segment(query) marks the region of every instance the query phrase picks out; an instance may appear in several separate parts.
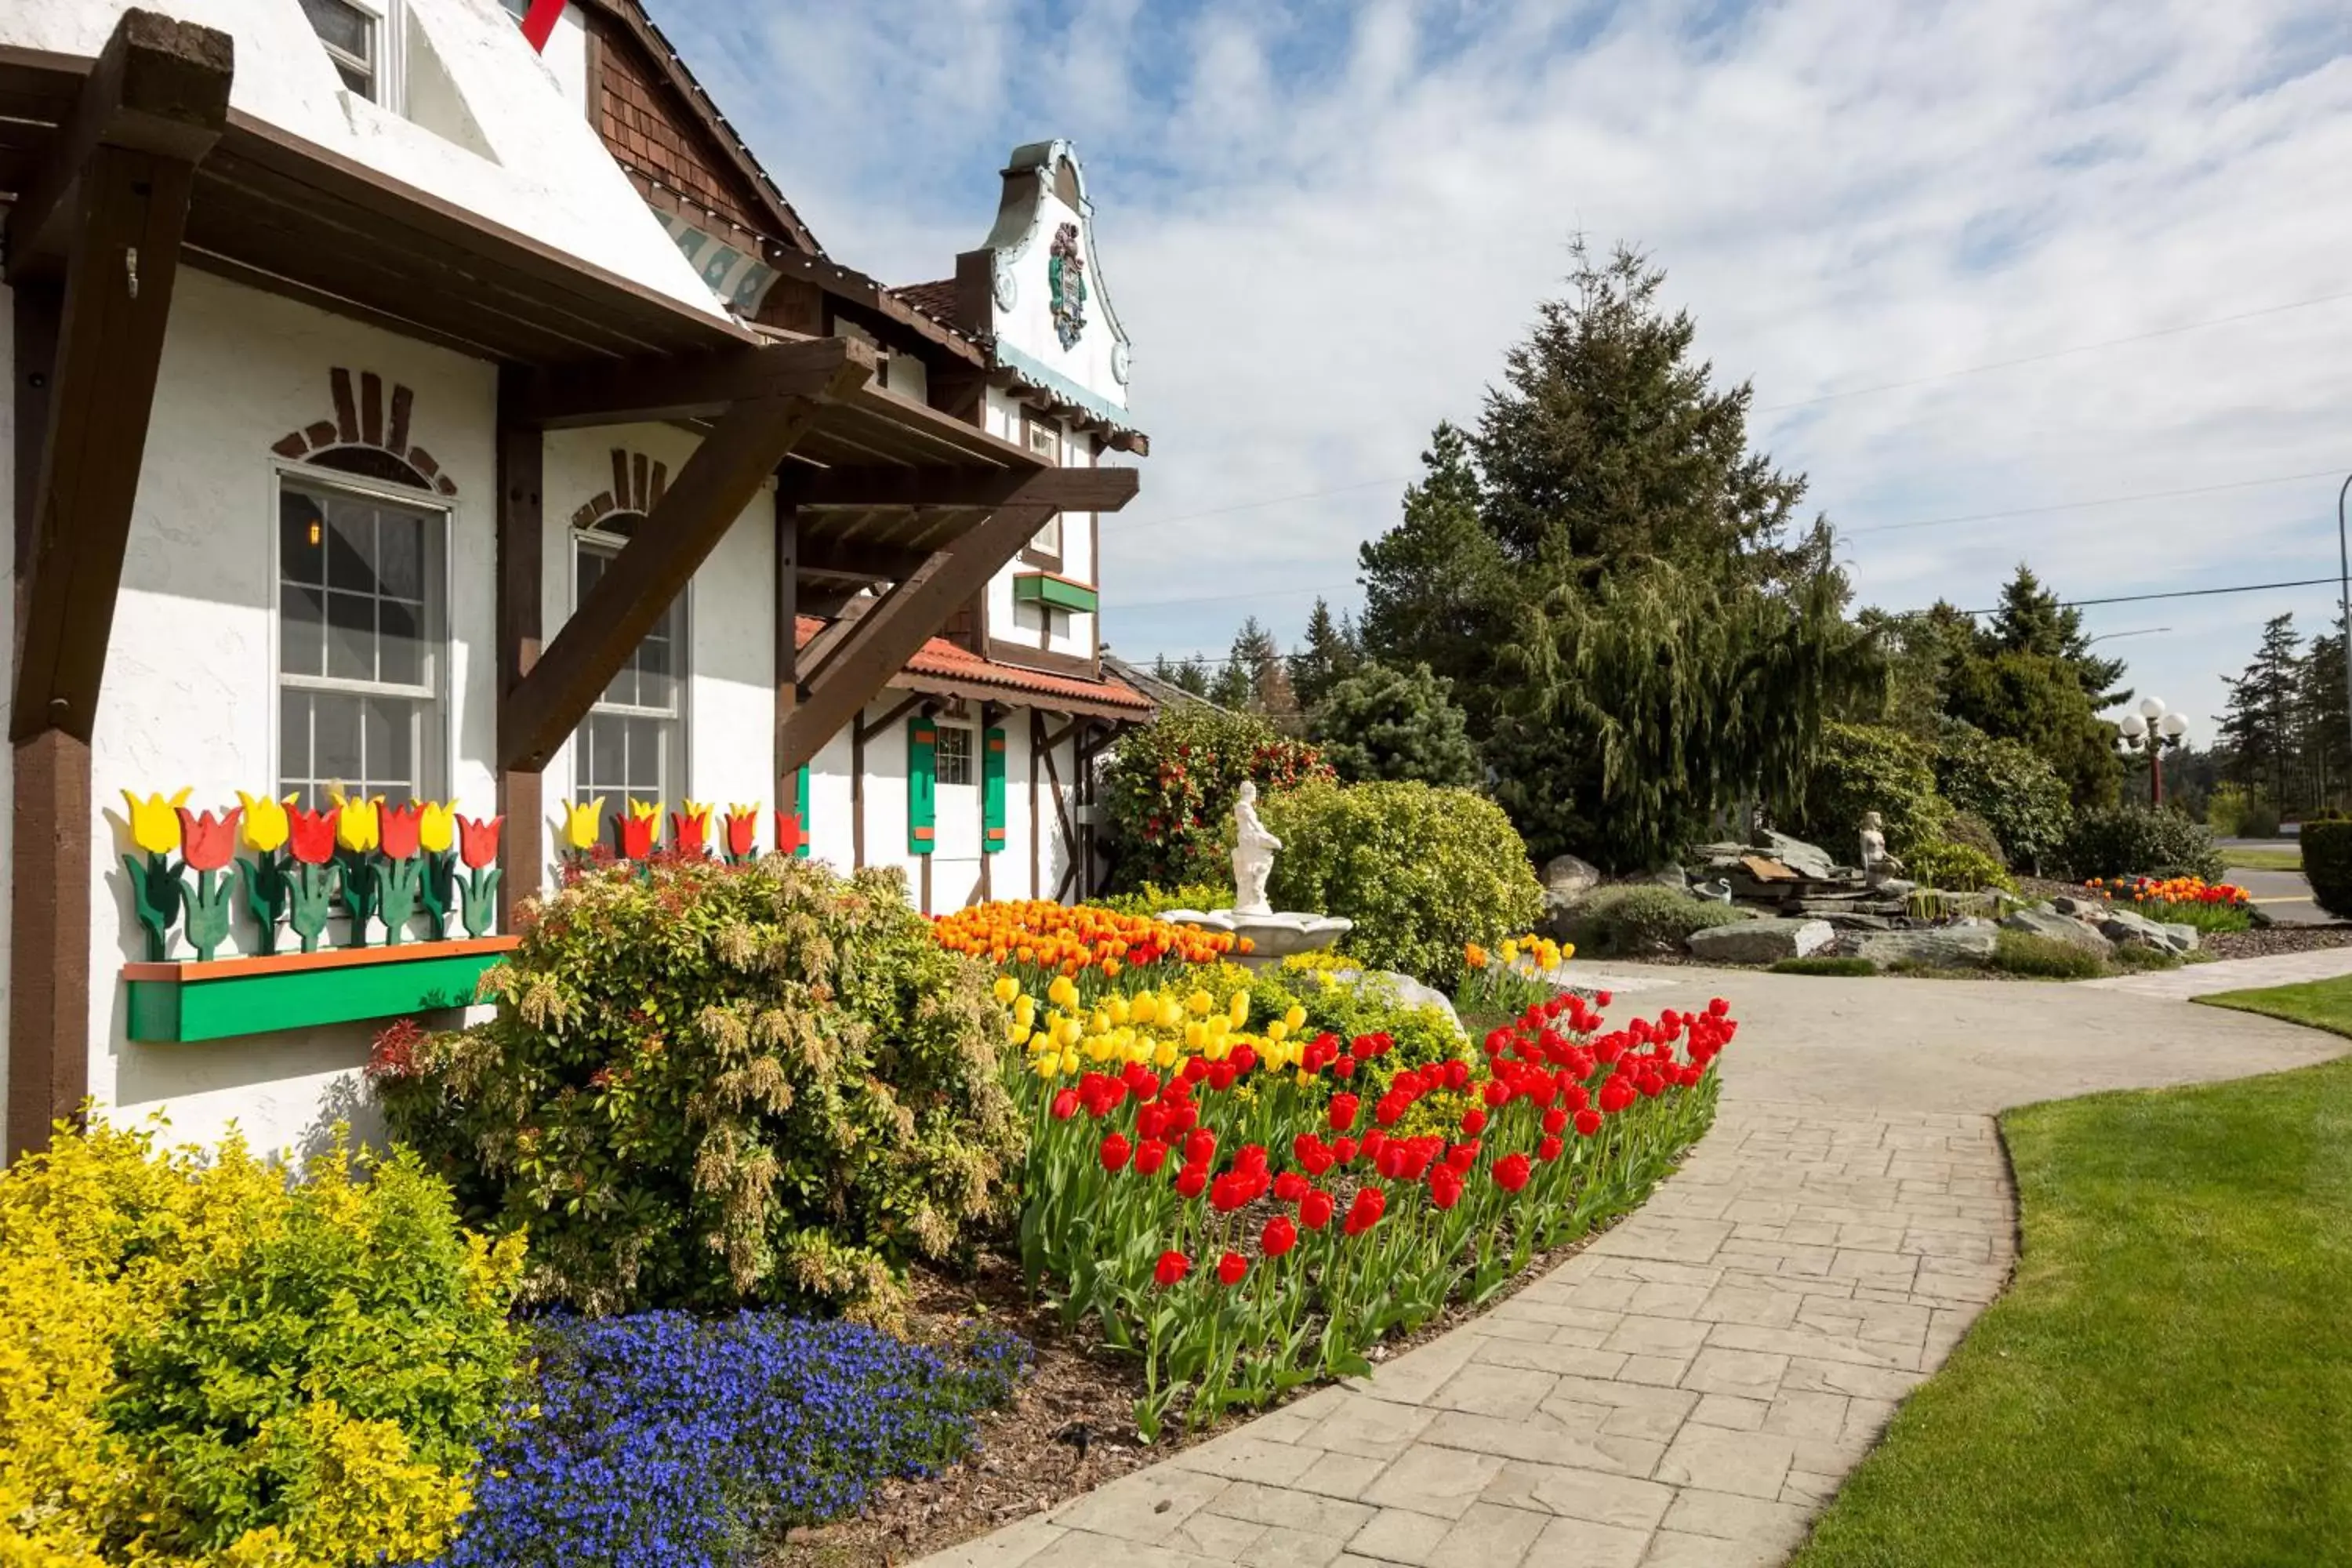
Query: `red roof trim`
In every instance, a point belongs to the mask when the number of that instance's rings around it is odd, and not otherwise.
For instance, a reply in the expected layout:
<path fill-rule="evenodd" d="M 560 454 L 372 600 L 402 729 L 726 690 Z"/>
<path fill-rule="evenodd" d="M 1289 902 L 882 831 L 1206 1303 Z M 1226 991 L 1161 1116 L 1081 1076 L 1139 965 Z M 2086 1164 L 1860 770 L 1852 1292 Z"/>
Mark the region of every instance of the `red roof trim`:
<path fill-rule="evenodd" d="M 1154 711 L 1157 704 L 1128 684 L 1115 679 L 1090 680 L 1063 676 L 987 659 L 943 638 L 932 637 L 906 663 L 905 673 L 997 687 L 1045 700 L 1034 705 L 1051 707 L 1051 698 L 1061 697 L 1131 710 L 1143 718 Z M 796 647 L 804 647 L 830 623 L 818 617 L 803 616 L 795 618 Z"/>

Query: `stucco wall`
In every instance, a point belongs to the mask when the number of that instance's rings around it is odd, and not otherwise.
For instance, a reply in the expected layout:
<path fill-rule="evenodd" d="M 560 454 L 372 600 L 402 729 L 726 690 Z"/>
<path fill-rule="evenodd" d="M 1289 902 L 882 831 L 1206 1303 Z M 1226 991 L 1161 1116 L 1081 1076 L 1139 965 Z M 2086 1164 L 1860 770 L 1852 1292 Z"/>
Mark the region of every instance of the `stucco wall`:
<path fill-rule="evenodd" d="M 1040 647 L 1041 610 L 1035 605 L 1018 605 L 1012 586 L 1015 576 L 1040 569 L 1016 556 L 992 577 L 988 588 L 988 618 L 992 639 L 1030 647 Z M 1094 557 L 1094 514 L 1073 512 L 1062 516 L 1060 574 L 1090 585 L 1098 585 L 1097 563 Z M 1096 615 L 1063 613 L 1055 616 L 1055 629 L 1042 647 L 1055 654 L 1091 658 L 1096 652 Z M 1024 443 L 1023 406 L 1001 389 L 989 388 L 985 405 L 985 429 L 1017 445 Z M 1088 437 L 1066 435 L 1063 443 L 1063 467 L 1092 466 L 1097 461 Z"/>

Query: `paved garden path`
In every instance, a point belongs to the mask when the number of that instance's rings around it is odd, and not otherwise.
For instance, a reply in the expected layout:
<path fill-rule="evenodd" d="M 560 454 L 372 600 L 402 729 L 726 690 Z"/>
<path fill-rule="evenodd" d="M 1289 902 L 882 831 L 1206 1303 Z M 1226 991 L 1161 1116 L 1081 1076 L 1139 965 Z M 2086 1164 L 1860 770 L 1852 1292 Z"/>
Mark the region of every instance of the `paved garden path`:
<path fill-rule="evenodd" d="M 2105 1089 L 2204 1080 L 2299 1066 L 2336 1055 L 2343 1041 L 2271 1020 L 2108 989 L 2013 983 L 1712 974 L 1685 969 L 1640 1007 L 1696 1006 L 1717 989 L 1735 1000 L 1743 1028 L 1723 1058 L 1726 1096 L 1716 1129 L 1640 1213 L 1489 1313 L 1394 1359 L 1365 1383 L 1326 1389 L 1045 1513 L 925 1561 L 929 1568 L 1621 1568 L 1779 1563 L 1906 1394 L 1940 1362 L 2005 1280 L 2014 1255 L 2015 1203 L 1990 1114 L 2011 1104 Z"/>
<path fill-rule="evenodd" d="M 2088 988 L 2127 992 L 2135 994 L 2179 1000 L 2227 991 L 2266 987 L 2352 975 L 2352 946 L 2188 965 L 2176 970 L 2149 972 L 2084 983 Z"/>

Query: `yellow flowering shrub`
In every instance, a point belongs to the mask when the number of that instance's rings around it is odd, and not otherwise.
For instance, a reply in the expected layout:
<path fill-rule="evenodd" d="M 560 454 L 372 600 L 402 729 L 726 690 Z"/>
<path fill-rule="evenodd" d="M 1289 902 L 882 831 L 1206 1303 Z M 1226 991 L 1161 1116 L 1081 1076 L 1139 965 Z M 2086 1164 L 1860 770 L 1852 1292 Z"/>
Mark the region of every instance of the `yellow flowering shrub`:
<path fill-rule="evenodd" d="M 362 1169 L 340 1142 L 292 1181 L 232 1140 L 211 1157 L 192 1149 L 157 1150 L 149 1132 L 99 1126 L 84 1135 L 60 1131 L 51 1150 L 0 1172 L 0 1568 L 328 1568 L 429 1557 L 446 1547 L 467 1504 L 476 1444 L 509 1398 L 521 1342 L 506 1319 L 522 1261 L 519 1241 L 495 1247 L 458 1227 L 447 1190 L 404 1155 Z"/>

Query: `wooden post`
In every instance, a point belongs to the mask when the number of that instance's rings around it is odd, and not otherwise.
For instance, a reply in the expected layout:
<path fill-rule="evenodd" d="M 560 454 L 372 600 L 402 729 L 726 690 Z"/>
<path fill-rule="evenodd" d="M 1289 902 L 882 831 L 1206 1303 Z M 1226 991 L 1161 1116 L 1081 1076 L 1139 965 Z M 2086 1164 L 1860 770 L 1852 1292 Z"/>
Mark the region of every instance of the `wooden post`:
<path fill-rule="evenodd" d="M 234 54 L 228 35 L 134 8 L 121 17 L 41 163 L 24 182 L 6 220 L 6 268 L 16 303 L 13 372 L 16 402 L 16 635 L 10 723 L 14 783 L 7 1147 L 10 1156 L 47 1147 L 51 1122 L 77 1113 L 87 1092 L 91 1018 L 93 807 L 89 747 L 197 164 L 226 125 Z"/>
<path fill-rule="evenodd" d="M 772 772 L 778 782 L 776 799 L 780 806 L 789 795 L 792 779 L 800 763 L 786 767 L 783 752 L 784 729 L 798 700 L 798 655 L 796 627 L 798 602 L 799 546 L 797 509 L 779 497 L 774 511 L 774 727 L 772 736 Z"/>
<path fill-rule="evenodd" d="M 523 373 L 509 368 L 501 372 L 497 443 L 497 686 L 502 720 L 507 700 L 536 665 L 542 647 L 544 569 L 543 432 L 515 420 L 511 413 L 523 386 Z M 499 737 L 499 809 L 504 818 L 504 872 L 500 888 L 500 930 L 514 930 L 513 910 L 522 900 L 539 897 L 545 885 L 549 826 L 541 770 L 505 766 L 510 750 Z"/>

